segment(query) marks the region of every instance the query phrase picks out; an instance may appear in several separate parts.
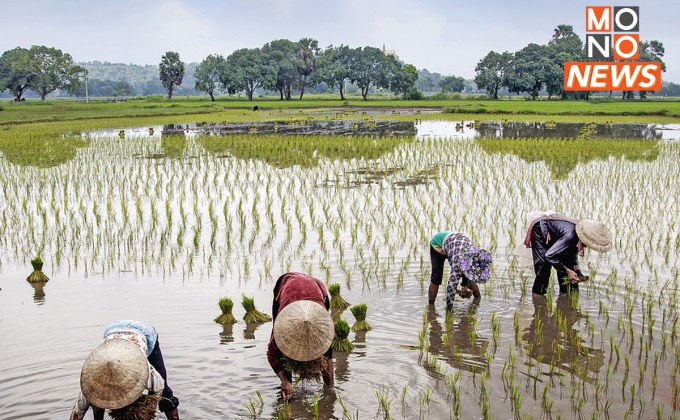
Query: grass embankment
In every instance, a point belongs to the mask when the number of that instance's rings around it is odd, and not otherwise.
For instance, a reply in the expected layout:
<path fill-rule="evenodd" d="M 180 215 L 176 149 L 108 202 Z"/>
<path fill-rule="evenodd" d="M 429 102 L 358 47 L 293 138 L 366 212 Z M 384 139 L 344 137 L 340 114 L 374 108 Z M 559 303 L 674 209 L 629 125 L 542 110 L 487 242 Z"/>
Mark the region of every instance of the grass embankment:
<path fill-rule="evenodd" d="M 125 102 L 110 103 L 97 98 L 88 103 L 62 99 L 46 101 L 30 100 L 16 104 L 0 101 L 0 125 L 10 125 L 32 123 L 73 122 L 81 120 L 108 120 L 87 127 L 91 128 L 114 127 L 151 124 L 146 118 L 153 118 L 153 124 L 207 121 L 244 121 L 278 118 L 272 112 L 303 108 L 302 117 L 310 110 L 321 111 L 333 108 L 344 108 L 348 110 L 375 108 L 430 108 L 441 109 L 445 114 L 434 114 L 440 119 L 486 119 L 541 120 L 582 121 L 588 120 L 663 122 L 677 121 L 680 117 L 680 100 L 669 100 L 623 101 L 616 99 L 599 99 L 588 101 L 547 101 L 458 99 L 410 101 L 380 97 L 364 101 L 359 97 L 349 97 L 345 102 L 334 96 L 322 95 L 312 96 L 304 100 L 281 101 L 273 97 L 259 98 L 253 101 L 231 98 L 220 98 L 214 102 L 202 97 L 177 97 L 171 100 L 157 97 L 133 98 Z M 384 118 L 435 118 L 432 114 L 404 116 L 397 113 Z M 256 105 L 264 112 L 256 113 L 251 110 Z M 121 125 L 121 118 L 126 121 Z"/>

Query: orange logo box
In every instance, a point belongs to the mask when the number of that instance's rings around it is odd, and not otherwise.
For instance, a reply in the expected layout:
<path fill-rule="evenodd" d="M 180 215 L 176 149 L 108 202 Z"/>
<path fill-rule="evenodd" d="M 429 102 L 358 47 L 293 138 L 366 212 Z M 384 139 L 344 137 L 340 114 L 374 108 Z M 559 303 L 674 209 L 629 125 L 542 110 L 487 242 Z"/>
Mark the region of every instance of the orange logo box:
<path fill-rule="evenodd" d="M 564 91 L 598 91 L 623 90 L 656 91 L 661 90 L 661 62 L 564 62 Z"/>

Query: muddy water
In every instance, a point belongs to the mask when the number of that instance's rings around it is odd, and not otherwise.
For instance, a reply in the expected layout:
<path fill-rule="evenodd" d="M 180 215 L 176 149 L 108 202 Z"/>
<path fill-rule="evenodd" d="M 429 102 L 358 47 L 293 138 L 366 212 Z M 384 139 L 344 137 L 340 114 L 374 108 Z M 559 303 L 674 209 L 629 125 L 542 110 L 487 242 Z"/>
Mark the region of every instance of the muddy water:
<path fill-rule="evenodd" d="M 355 150 L 371 159 L 348 158 L 345 139 L 328 140 L 334 147 L 308 155 L 305 142 L 294 144 L 305 162 L 270 163 L 279 150 L 246 150 L 233 141 L 220 145 L 197 138 L 166 140 L 141 136 L 94 138 L 61 165 L 40 168 L 1 160 L 0 229 L 0 418 L 65 418 L 78 392 L 79 369 L 108 322 L 123 318 L 142 319 L 156 324 L 169 376 L 184 418 L 233 418 L 250 415 L 245 403 L 252 401 L 258 417 L 275 417 L 280 409 L 277 380 L 264 357 L 272 323 L 224 328 L 211 321 L 219 314 L 218 298 L 228 296 L 235 300 L 235 316 L 241 319 L 240 295 L 254 296 L 259 309 L 269 313 L 273 281 L 284 271 L 306 271 L 328 282 L 340 282 L 344 298 L 352 303 L 367 303 L 372 332 L 349 335 L 356 347 L 349 355 L 336 354 L 336 383 L 332 389 L 314 383 L 299 385 L 291 405 L 293 418 L 312 418 L 315 398 L 320 418 L 341 418 L 358 414 L 359 419 L 390 416 L 398 418 L 481 418 L 487 407 L 492 418 L 557 416 L 588 417 L 607 410 L 612 418 L 623 418 L 627 411 L 642 418 L 675 414 L 673 393 L 676 380 L 678 257 L 680 242 L 677 163 L 680 153 L 678 142 L 625 143 L 642 154 L 602 154 L 599 147 L 556 178 L 546 160 L 527 159 L 520 143 L 516 152 L 486 148 L 476 140 L 423 137 L 379 147 L 371 140 Z M 573 301 L 564 297 L 534 300 L 530 295 L 531 271 L 513 252 L 523 235 L 524 215 L 535 208 L 560 210 L 577 216 L 604 219 L 615 238 L 615 250 L 603 256 L 588 251 L 581 264 L 594 278 Z M 459 300 L 450 319 L 446 320 L 441 292 L 434 310 L 424 311 L 429 276 L 428 237 L 442 229 L 460 230 L 493 252 L 494 264 L 491 281 L 483 287 L 480 307 Z M 25 281 L 35 249 L 41 248 L 49 283 L 33 288 Z M 351 324 L 354 320 L 348 310 L 343 315 Z"/>

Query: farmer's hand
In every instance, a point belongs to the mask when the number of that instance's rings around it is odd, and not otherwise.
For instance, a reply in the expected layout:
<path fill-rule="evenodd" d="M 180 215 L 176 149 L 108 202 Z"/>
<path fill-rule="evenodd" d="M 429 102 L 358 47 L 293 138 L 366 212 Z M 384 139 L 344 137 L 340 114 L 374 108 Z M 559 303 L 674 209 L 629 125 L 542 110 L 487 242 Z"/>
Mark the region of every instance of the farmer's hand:
<path fill-rule="evenodd" d="M 286 379 L 282 381 L 281 388 L 281 396 L 284 401 L 286 401 L 290 399 L 292 395 L 293 391 L 292 385 L 290 381 Z"/>
<path fill-rule="evenodd" d="M 579 283 L 579 278 L 576 272 L 572 270 L 567 268 L 566 270 L 567 274 L 567 276 L 571 284 L 575 284 Z"/>

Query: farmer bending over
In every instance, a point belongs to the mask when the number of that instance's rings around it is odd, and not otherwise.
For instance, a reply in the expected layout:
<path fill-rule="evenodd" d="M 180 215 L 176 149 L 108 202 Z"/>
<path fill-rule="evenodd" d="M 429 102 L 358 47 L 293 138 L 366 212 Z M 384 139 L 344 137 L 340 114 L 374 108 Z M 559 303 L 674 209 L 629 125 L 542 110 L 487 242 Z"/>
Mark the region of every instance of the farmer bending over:
<path fill-rule="evenodd" d="M 608 252 L 612 247 L 611 237 L 605 225 L 600 222 L 592 220 L 579 220 L 557 213 L 546 214 L 544 213 L 531 222 L 524 241 L 524 245 L 531 248 L 536 277 L 533 285 L 532 292 L 541 295 L 545 295 L 549 284 L 550 273 L 553 266 L 556 270 L 559 281 L 559 289 L 560 293 L 578 292 L 578 283 L 588 278 L 582 274 L 578 266 L 578 255 L 583 256 L 585 247 L 590 248 L 598 252 Z"/>
<path fill-rule="evenodd" d="M 478 284 L 486 283 L 489 278 L 489 272 L 491 257 L 489 252 L 474 245 L 469 238 L 459 233 L 444 231 L 434 235 L 430 242 L 430 253 L 432 268 L 430 285 L 428 291 L 428 298 L 430 306 L 434 304 L 440 286 L 442 282 L 444 261 L 448 260 L 451 268 L 446 291 L 446 306 L 448 311 L 452 309 L 458 283 L 461 282 L 460 296 L 469 298 L 472 293 L 474 297 L 474 302 L 478 303 L 481 299 Z"/>
<path fill-rule="evenodd" d="M 145 391 L 154 396 L 160 395 L 159 407 L 169 420 L 180 420 L 177 408 L 179 402 L 168 385 L 166 371 L 158 340 L 158 335 L 153 325 L 141 321 L 124 320 L 113 323 L 106 327 L 102 343 L 92 351 L 86 359 L 81 371 L 80 381 L 81 391 L 71 414 L 70 420 L 82 420 L 91 405 L 95 420 L 103 420 L 105 409 L 120 411 L 120 409 L 127 410 L 130 417 L 139 414 L 134 411 L 145 405 L 146 397 L 142 398 Z M 152 407 L 153 415 L 155 419 L 155 401 Z"/>
<path fill-rule="evenodd" d="M 287 401 L 292 395 L 292 372 L 299 374 L 301 379 L 318 379 L 322 377 L 325 385 L 332 385 L 334 376 L 331 344 L 335 333 L 334 324 L 328 311 L 330 306 L 327 290 L 321 281 L 305 274 L 291 272 L 283 275 L 277 280 L 274 290 L 272 313 L 273 317 L 273 329 L 267 351 L 267 358 L 272 368 L 281 381 L 281 398 Z"/>

